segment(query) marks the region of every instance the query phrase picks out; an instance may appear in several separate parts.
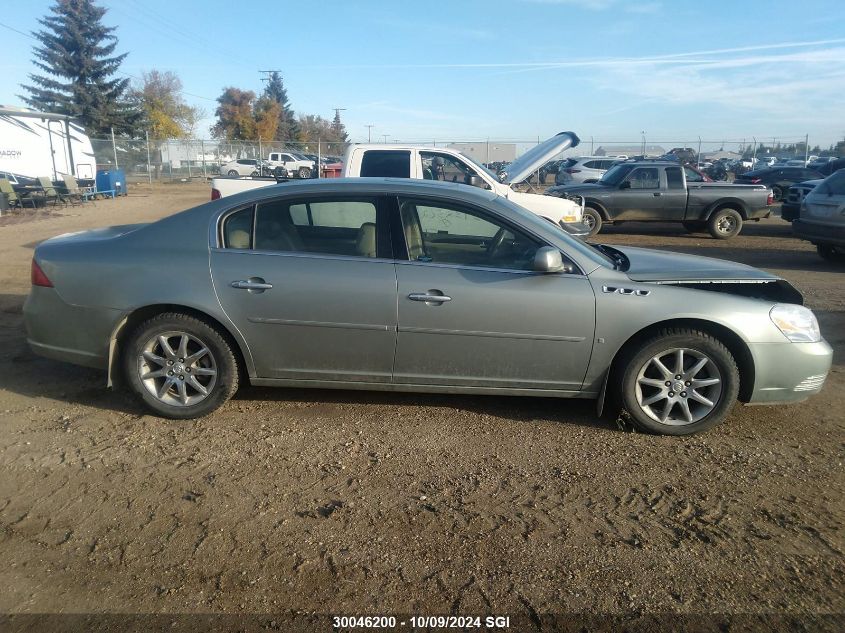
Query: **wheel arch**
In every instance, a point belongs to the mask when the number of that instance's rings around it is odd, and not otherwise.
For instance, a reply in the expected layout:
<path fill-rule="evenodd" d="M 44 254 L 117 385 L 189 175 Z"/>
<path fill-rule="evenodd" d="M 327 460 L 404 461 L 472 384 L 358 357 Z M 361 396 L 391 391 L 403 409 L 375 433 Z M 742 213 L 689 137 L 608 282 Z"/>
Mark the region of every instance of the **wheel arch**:
<path fill-rule="evenodd" d="M 127 336 L 141 323 L 158 315 L 170 312 L 185 314 L 201 320 L 218 331 L 227 341 L 235 354 L 239 369 L 240 378 L 243 382 L 248 384 L 250 377 L 254 372 L 254 367 L 250 353 L 228 327 L 218 319 L 201 310 L 189 306 L 169 303 L 138 307 L 125 316 L 117 325 L 112 333 L 109 342 L 107 377 L 107 386 L 111 387 L 123 380 L 119 370 Z"/>
<path fill-rule="evenodd" d="M 730 208 L 738 211 L 743 221 L 748 220 L 748 210 L 746 205 L 740 198 L 723 198 L 710 205 L 707 209 L 705 220 L 709 220 L 713 214 L 721 210 Z"/>
<path fill-rule="evenodd" d="M 591 207 L 597 210 L 601 216 L 603 221 L 611 221 L 606 207 L 596 200 L 592 198 L 584 197 L 584 207 Z"/>
<path fill-rule="evenodd" d="M 676 318 L 653 323 L 632 334 L 617 350 L 612 359 L 604 381 L 598 401 L 598 412 L 601 416 L 608 386 L 615 380 L 619 380 L 622 372 L 621 360 L 629 350 L 636 348 L 658 331 L 667 328 L 686 328 L 699 330 L 711 335 L 727 347 L 736 362 L 740 377 L 740 385 L 738 399 L 742 402 L 749 401 L 753 390 L 755 379 L 755 369 L 753 357 L 747 344 L 737 333 L 722 324 L 703 319 L 685 318 Z"/>

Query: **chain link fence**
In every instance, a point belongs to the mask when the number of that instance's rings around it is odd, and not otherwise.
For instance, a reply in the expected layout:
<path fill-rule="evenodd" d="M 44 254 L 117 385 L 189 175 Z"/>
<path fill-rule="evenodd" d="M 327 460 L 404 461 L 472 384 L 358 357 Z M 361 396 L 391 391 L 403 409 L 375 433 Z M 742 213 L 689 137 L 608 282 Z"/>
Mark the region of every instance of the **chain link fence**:
<path fill-rule="evenodd" d="M 123 169 L 128 177 L 152 181 L 212 178 L 221 173 L 224 166 L 239 159 L 267 160 L 271 153 L 280 152 L 300 154 L 315 162 L 319 160 L 323 165 L 341 160 L 350 143 L 282 141 L 265 142 L 188 139 L 108 139 L 91 139 L 97 162 L 97 169 L 107 170 L 117 167 Z M 556 158 L 583 156 L 633 157 L 642 155 L 656 157 L 678 148 L 691 148 L 702 162 L 722 158 L 730 160 L 753 156 L 760 160 L 771 158 L 791 158 L 802 159 L 811 154 L 807 137 L 778 137 L 708 140 L 695 136 L 678 139 L 649 138 L 643 134 L 639 139 L 621 140 L 604 137 L 581 136 L 581 145 L 564 152 Z M 509 162 L 545 139 L 539 137 L 532 139 L 385 139 L 388 143 L 455 149 L 486 165 Z"/>

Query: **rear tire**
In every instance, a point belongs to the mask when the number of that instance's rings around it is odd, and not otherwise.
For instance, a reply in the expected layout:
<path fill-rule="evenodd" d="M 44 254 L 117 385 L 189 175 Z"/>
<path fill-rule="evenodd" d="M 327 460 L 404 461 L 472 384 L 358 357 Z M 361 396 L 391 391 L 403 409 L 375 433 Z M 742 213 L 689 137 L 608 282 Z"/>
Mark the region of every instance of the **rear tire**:
<path fill-rule="evenodd" d="M 725 208 L 714 212 L 710 217 L 707 224 L 708 230 L 712 237 L 718 239 L 729 239 L 737 235 L 741 232 L 743 221 L 739 212 L 731 208 Z"/>
<path fill-rule="evenodd" d="M 229 170 L 227 174 L 228 176 L 232 176 L 236 177 L 239 176 L 239 172 L 235 170 Z"/>
<path fill-rule="evenodd" d="M 583 217 L 583 221 L 590 229 L 588 236 L 593 236 L 600 232 L 603 222 L 600 212 L 596 209 L 588 206 L 584 208 Z"/>
<path fill-rule="evenodd" d="M 657 332 L 638 347 L 632 349 L 619 360 L 622 377 L 619 398 L 638 428 L 646 432 L 670 435 L 688 435 L 712 428 L 726 418 L 738 396 L 740 379 L 735 360 L 728 349 L 717 339 L 702 331 L 682 328 L 668 328 Z"/>
<path fill-rule="evenodd" d="M 817 244 L 817 251 L 820 257 L 827 261 L 834 263 L 845 263 L 845 250 L 829 244 Z"/>
<path fill-rule="evenodd" d="M 163 313 L 140 324 L 129 336 L 124 347 L 123 362 L 127 383 L 138 398 L 158 416 L 174 419 L 190 419 L 207 415 L 225 403 L 237 390 L 239 371 L 237 359 L 230 345 L 217 329 L 197 318 L 181 313 Z"/>

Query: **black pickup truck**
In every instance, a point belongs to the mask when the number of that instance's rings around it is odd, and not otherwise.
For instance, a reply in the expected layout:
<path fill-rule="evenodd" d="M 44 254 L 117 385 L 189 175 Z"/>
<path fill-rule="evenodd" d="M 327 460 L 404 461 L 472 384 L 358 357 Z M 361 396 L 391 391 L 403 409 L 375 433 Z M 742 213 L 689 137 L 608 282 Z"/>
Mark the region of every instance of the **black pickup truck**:
<path fill-rule="evenodd" d="M 772 191 L 764 185 L 737 185 L 719 182 L 706 182 L 687 183 L 683 168 L 675 161 L 627 161 L 614 166 L 597 183 L 589 184 L 556 186 L 548 189 L 545 194 L 554 196 L 581 197 L 584 201 L 584 221 L 591 229 L 590 236 L 598 233 L 604 223 L 630 221 L 680 222 L 691 232 L 707 230 L 715 239 L 727 239 L 739 234 L 744 221 L 761 219 L 770 215 L 773 201 Z"/>

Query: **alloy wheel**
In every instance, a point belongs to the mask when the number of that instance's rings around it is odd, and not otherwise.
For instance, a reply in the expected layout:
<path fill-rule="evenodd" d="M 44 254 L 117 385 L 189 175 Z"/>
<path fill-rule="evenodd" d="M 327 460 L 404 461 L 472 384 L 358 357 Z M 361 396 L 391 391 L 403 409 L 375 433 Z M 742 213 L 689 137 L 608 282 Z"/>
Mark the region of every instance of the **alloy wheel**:
<path fill-rule="evenodd" d="M 152 337 L 145 343 L 137 360 L 138 376 L 148 392 L 161 402 L 173 406 L 184 407 L 193 406 L 206 399 L 211 393 L 217 382 L 218 371 L 215 359 L 207 345 L 193 335 L 178 331 L 168 331 Z"/>
<path fill-rule="evenodd" d="M 662 424 L 676 426 L 692 424 L 701 420 L 715 409 L 721 398 L 723 382 L 718 368 L 711 358 L 698 350 L 686 348 L 673 348 L 655 355 L 643 365 L 638 374 L 636 384 L 636 401 L 641 410 L 651 418 Z"/>

